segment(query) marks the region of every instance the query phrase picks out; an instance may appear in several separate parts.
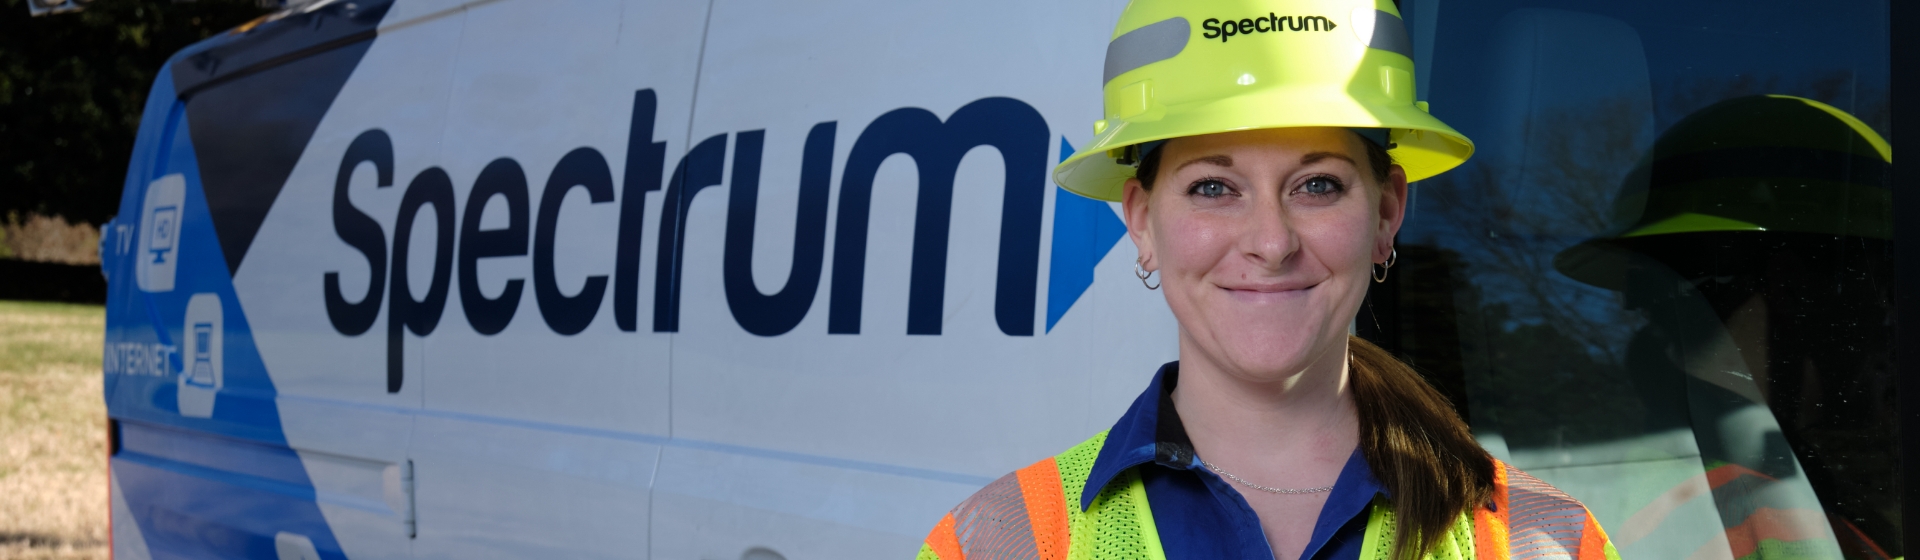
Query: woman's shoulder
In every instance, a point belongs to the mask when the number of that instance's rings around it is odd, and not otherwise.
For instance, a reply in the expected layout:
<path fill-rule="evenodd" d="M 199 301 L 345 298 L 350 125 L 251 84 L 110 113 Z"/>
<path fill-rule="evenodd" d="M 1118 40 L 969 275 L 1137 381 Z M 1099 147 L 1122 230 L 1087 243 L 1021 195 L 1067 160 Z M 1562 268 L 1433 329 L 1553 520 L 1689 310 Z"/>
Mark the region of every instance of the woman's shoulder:
<path fill-rule="evenodd" d="M 923 544 L 921 558 L 962 558 L 972 545 L 984 543 L 999 548 L 1032 546 L 1035 551 L 1055 548 L 1064 551 L 1069 539 L 1070 509 L 1076 510 L 1081 487 L 1090 473 L 1106 437 L 1104 431 L 1056 455 L 1046 457 L 994 480 L 958 504 L 937 523 Z"/>
<path fill-rule="evenodd" d="M 1618 555 L 1604 530 L 1583 503 L 1558 488 L 1511 465 L 1495 459 L 1493 502 L 1478 514 L 1492 519 L 1476 519 L 1476 526 L 1492 525 L 1484 521 L 1496 521 L 1510 544 L 1564 549 L 1571 557 L 1617 559 Z M 1498 538 L 1493 534 L 1481 534 L 1481 538 Z"/>
<path fill-rule="evenodd" d="M 1506 462 L 1494 459 L 1494 498 L 1497 505 L 1504 506 L 1511 504 L 1530 504 L 1529 510 L 1538 509 L 1544 512 L 1575 511 L 1584 514 L 1586 510 L 1581 502 L 1556 487 Z"/>
<path fill-rule="evenodd" d="M 1021 495 L 1045 490 L 1050 494 L 1056 494 L 1077 499 L 1081 489 L 1091 472 L 1107 436 L 1106 430 L 1055 455 L 1046 457 L 1006 474 L 984 487 L 955 508 L 957 512 L 977 502 L 989 502 L 1010 497 L 1022 500 Z"/>

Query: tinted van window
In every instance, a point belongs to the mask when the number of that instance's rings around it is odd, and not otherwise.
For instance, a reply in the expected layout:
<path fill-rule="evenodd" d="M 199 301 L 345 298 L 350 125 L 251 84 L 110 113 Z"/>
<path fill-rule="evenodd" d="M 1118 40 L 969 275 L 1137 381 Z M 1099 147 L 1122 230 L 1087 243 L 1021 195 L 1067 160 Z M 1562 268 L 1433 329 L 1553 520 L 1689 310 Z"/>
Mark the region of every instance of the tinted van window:
<path fill-rule="evenodd" d="M 1477 142 L 1477 154 L 1465 167 L 1416 186 L 1393 277 L 1376 288 L 1357 328 L 1411 361 L 1456 401 L 1490 451 L 1585 501 L 1627 558 L 1902 557 L 1893 359 L 1891 148 L 1887 4 L 1882 1 L 1831 3 L 1767 0 L 1743 3 L 1490 0 L 1405 1 L 1432 110 Z"/>

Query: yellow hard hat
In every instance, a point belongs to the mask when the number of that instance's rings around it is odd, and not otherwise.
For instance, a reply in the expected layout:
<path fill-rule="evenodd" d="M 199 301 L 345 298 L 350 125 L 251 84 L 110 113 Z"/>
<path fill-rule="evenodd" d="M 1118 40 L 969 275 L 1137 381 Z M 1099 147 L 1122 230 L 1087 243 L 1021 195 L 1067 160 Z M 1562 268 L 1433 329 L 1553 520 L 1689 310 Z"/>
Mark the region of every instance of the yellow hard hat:
<path fill-rule="evenodd" d="M 1056 167 L 1053 180 L 1068 190 L 1097 200 L 1119 201 L 1125 181 L 1134 176 L 1138 145 L 1159 140 L 1239 130 L 1298 127 L 1388 128 L 1389 152 L 1406 171 L 1410 182 L 1432 177 L 1465 162 L 1474 150 L 1470 140 L 1426 112 L 1426 103 L 1415 103 L 1411 44 L 1398 10 L 1390 0 L 1134 0 L 1124 10 L 1107 50 L 1104 71 L 1104 119 L 1095 123 L 1092 143 Z"/>

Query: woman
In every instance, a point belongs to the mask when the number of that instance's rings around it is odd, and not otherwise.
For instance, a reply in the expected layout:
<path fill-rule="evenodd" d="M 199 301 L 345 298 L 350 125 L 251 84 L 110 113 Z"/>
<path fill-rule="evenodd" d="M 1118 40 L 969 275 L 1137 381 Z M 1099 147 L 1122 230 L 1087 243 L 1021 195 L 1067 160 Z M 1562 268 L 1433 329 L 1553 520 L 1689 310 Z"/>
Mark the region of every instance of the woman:
<path fill-rule="evenodd" d="M 1129 234 L 1141 253 L 1135 270 L 1147 288 L 1161 290 L 1179 324 L 1179 361 L 1165 365 L 1113 428 L 1062 454 L 1003 477 L 956 507 L 929 535 L 919 558 L 1229 558 L 1341 560 L 1361 558 L 1618 558 L 1602 531 L 1578 501 L 1497 461 L 1480 448 L 1445 399 L 1393 356 L 1347 333 L 1371 277 L 1382 281 L 1395 260 L 1392 242 L 1404 216 L 1408 183 L 1454 168 L 1472 153 L 1471 143 L 1411 101 L 1412 66 L 1404 27 L 1391 0 L 1134 0 L 1123 14 L 1106 58 L 1105 114 L 1092 145 L 1057 168 L 1055 181 L 1082 196 L 1122 201 Z"/>

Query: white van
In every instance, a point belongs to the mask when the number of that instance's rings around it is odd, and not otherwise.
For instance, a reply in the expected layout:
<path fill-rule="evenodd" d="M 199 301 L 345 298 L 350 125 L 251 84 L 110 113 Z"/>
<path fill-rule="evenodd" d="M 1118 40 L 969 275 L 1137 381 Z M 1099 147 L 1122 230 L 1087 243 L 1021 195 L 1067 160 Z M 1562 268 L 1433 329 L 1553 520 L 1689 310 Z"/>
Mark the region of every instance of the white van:
<path fill-rule="evenodd" d="M 160 73 L 147 103 L 120 208 L 101 241 L 110 287 L 104 373 L 110 417 L 114 552 L 117 558 L 508 558 L 815 559 L 911 557 L 939 515 L 984 484 L 1111 426 L 1161 363 L 1176 359 L 1175 325 L 1160 296 L 1137 283 L 1116 206 L 1071 195 L 1050 183 L 1050 168 L 1092 135 L 1106 40 L 1123 6 L 1118 0 L 928 2 L 563 0 L 323 0 L 300 5 L 179 52 Z M 1719 510 L 1659 493 L 1702 469 L 1698 448 L 1678 446 L 1655 471 L 1575 469 L 1621 463 L 1608 442 L 1564 440 L 1594 452 L 1563 456 L 1503 433 L 1480 399 L 1470 415 L 1493 451 L 1584 499 L 1606 527 L 1636 527 L 1622 554 L 1678 558 L 1727 538 L 1686 528 Z M 1631 14 L 1577 15 L 1486 0 L 1404 1 L 1421 68 L 1461 66 L 1447 42 L 1518 36 L 1594 36 L 1641 74 L 1639 96 L 1659 95 L 1645 75 L 1688 60 L 1634 34 L 1644 7 L 1606 8 Z M 1379 325 L 1419 323 L 1418 296 L 1480 282 L 1464 275 L 1458 285 L 1386 284 L 1360 322 L 1449 387 L 1494 374 L 1419 361 L 1435 342 Z M 1510 166 L 1499 107 L 1458 92 L 1548 75 L 1512 74 L 1420 86 L 1436 112 L 1479 141 L 1488 167 Z M 1403 258 L 1477 242 L 1452 232 L 1419 188 Z M 1562 52 L 1539 46 L 1498 68 L 1550 68 Z M 1456 15 L 1483 12 L 1531 17 L 1474 19 L 1485 31 L 1452 35 Z M 1661 116 L 1631 138 L 1638 150 L 1673 119 Z M 1493 352 L 1468 340 L 1445 356 Z"/>

